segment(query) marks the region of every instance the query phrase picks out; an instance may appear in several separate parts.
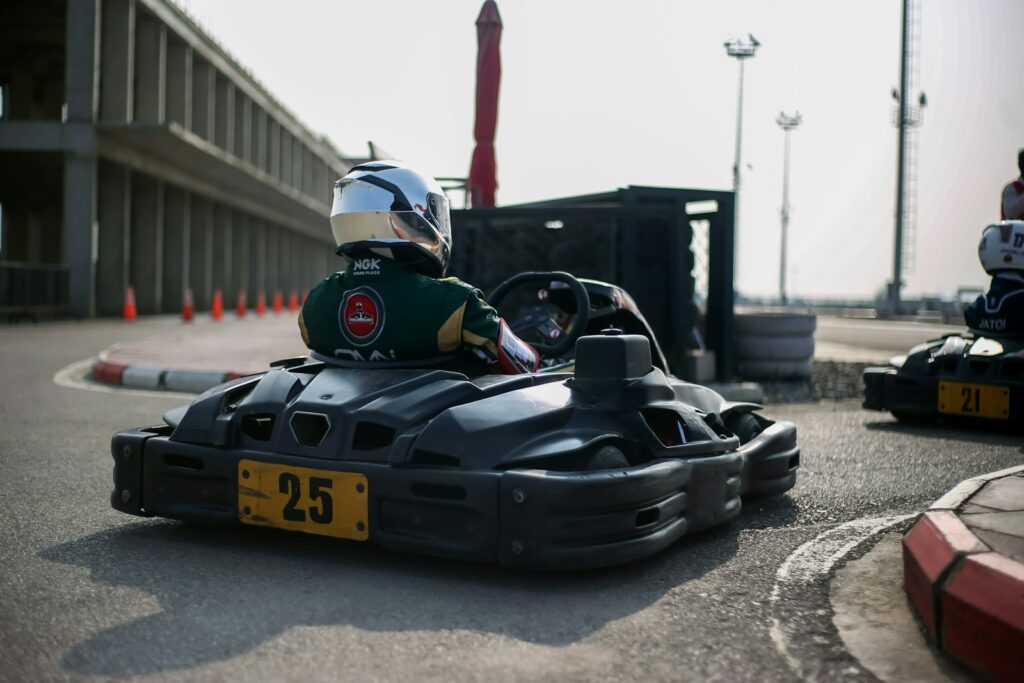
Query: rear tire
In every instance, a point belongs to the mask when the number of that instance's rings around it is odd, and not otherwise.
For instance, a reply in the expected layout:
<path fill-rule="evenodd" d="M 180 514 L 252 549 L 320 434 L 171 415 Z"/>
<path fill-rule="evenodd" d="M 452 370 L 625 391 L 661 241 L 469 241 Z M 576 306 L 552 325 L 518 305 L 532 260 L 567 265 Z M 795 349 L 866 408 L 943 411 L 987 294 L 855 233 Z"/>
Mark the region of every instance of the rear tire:
<path fill-rule="evenodd" d="M 603 470 L 622 469 L 630 467 L 630 463 L 620 449 L 614 446 L 605 445 L 589 455 L 585 461 L 584 470 Z"/>

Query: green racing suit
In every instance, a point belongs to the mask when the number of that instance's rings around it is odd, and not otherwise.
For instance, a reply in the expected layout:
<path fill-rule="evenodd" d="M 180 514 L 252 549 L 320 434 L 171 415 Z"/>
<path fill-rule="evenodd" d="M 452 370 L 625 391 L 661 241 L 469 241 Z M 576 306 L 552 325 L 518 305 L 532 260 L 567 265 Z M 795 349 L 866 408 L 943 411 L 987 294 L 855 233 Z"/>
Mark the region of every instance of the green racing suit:
<path fill-rule="evenodd" d="M 485 303 L 481 291 L 456 278 L 435 279 L 418 273 L 399 263 L 367 251 L 353 256 L 346 270 L 332 274 L 313 289 L 302 307 L 298 321 L 303 340 L 310 349 L 323 356 L 348 362 L 367 362 L 382 366 L 440 365 L 468 354 L 490 366 L 490 370 L 512 374 L 535 371 L 539 365 L 539 356 L 534 349 L 514 335 L 492 307 Z"/>

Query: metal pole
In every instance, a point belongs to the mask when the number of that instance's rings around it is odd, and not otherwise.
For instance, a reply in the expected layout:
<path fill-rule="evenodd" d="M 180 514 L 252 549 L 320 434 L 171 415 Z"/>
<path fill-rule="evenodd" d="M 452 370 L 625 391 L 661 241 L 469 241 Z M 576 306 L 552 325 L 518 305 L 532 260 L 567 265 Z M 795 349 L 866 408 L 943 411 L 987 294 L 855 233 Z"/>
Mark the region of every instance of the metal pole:
<path fill-rule="evenodd" d="M 781 111 L 775 122 L 784 130 L 784 161 L 783 200 L 781 212 L 781 234 L 779 288 L 781 302 L 784 306 L 787 302 L 786 286 L 788 228 L 790 215 L 789 192 L 790 146 L 790 132 L 801 124 L 802 120 L 801 114 L 798 110 L 794 115 L 790 116 Z"/>
<path fill-rule="evenodd" d="M 736 39 L 731 39 L 724 44 L 728 56 L 736 58 L 739 67 L 737 107 L 735 156 L 733 168 L 734 217 L 736 230 L 739 226 L 739 194 L 741 183 L 741 154 L 744 75 L 744 60 L 754 56 L 761 44 L 756 38 L 748 34 L 748 40 Z"/>
<path fill-rule="evenodd" d="M 789 203 L 788 199 L 789 191 L 790 130 L 787 126 L 784 130 L 784 168 L 781 236 L 780 271 L 779 279 L 780 299 L 783 305 L 787 304 L 786 287 L 787 238 L 789 219 Z"/>
<path fill-rule="evenodd" d="M 735 156 L 733 170 L 733 190 L 736 197 L 736 206 L 734 210 L 734 215 L 738 223 L 739 203 L 738 197 L 741 183 L 741 174 L 740 172 L 741 164 L 742 123 L 743 101 L 744 73 L 744 58 L 737 59 L 739 69 L 735 146 Z"/>
<path fill-rule="evenodd" d="M 893 263 L 893 276 L 889 299 L 891 312 L 895 314 L 899 312 L 901 298 L 903 222 L 904 212 L 905 156 L 906 115 L 908 78 L 908 25 L 910 0 L 903 0 L 901 53 L 901 74 L 899 94 L 898 129 L 897 193 L 896 200 L 895 231 Z"/>

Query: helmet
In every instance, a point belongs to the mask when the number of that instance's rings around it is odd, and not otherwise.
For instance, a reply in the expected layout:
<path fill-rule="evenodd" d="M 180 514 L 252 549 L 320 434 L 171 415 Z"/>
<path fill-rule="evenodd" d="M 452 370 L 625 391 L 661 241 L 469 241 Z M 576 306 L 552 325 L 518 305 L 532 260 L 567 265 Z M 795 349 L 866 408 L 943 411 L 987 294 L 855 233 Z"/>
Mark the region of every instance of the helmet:
<path fill-rule="evenodd" d="M 448 199 L 436 180 L 394 161 L 373 161 L 357 166 L 335 183 L 333 204 L 330 219 L 339 254 L 349 256 L 359 251 L 370 250 L 379 255 L 405 264 L 420 273 L 433 277 L 443 276 L 449 263 L 452 240 Z"/>
<path fill-rule="evenodd" d="M 1024 220 L 1004 220 L 999 223 L 987 226 L 983 231 L 979 247 L 979 258 L 984 269 L 990 275 L 1002 270 L 1024 271 Z"/>

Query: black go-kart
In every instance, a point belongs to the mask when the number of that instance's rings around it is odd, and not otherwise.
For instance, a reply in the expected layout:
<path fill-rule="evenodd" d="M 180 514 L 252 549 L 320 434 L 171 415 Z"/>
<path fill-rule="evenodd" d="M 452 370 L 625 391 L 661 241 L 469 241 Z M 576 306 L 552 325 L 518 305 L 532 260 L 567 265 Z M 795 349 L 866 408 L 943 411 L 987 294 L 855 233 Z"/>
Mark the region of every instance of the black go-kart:
<path fill-rule="evenodd" d="M 794 486 L 799 459 L 795 425 L 761 417 L 755 404 L 729 402 L 713 390 L 672 377 L 658 343 L 630 296 L 619 287 L 558 272 L 522 273 L 502 283 L 488 300 L 508 314 L 513 290 L 528 304 L 520 309 L 512 328 L 541 352 L 547 363 L 539 372 L 515 376 L 471 373 L 440 367 L 399 367 L 393 364 L 342 362 L 316 355 L 283 361 L 266 373 L 230 381 L 165 414 L 163 425 L 123 431 L 113 437 L 114 478 L 113 507 L 125 513 L 225 525 L 250 524 L 371 542 L 396 550 L 540 569 L 580 569 L 621 563 L 654 554 L 684 536 L 738 516 L 744 496 L 781 494 Z"/>
<path fill-rule="evenodd" d="M 864 372 L 864 408 L 890 412 L 899 419 L 913 421 L 938 419 L 993 427 L 1024 428 L 1024 339 L 996 339 L 965 332 L 925 342 L 910 349 L 907 355 L 893 358 L 888 367 L 867 368 Z"/>

